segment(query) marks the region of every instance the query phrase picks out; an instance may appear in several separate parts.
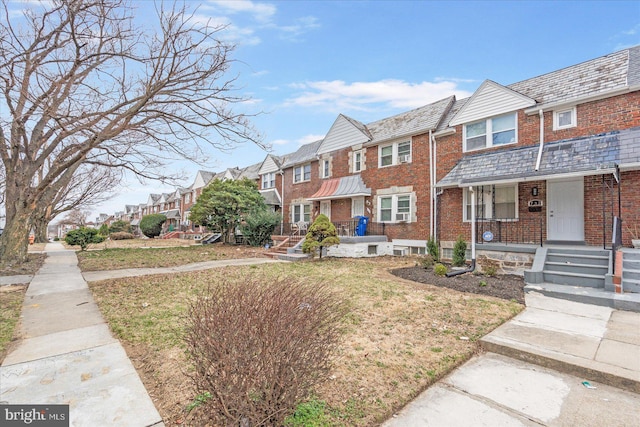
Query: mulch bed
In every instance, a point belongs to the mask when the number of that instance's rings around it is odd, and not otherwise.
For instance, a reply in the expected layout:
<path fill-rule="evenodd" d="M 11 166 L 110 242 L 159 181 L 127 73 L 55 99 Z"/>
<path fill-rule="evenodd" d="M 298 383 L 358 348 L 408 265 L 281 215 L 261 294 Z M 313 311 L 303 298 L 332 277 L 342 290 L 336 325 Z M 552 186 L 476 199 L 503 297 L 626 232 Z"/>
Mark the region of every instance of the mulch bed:
<path fill-rule="evenodd" d="M 476 273 L 467 273 L 453 277 L 439 276 L 435 275 L 432 269 L 426 269 L 419 266 L 394 269 L 390 272 L 398 277 L 409 280 L 421 283 L 450 288 L 458 291 L 491 296 L 507 300 L 513 300 L 518 302 L 524 304 L 524 287 L 525 285 L 523 277 L 514 275 L 498 275 L 491 277 Z"/>

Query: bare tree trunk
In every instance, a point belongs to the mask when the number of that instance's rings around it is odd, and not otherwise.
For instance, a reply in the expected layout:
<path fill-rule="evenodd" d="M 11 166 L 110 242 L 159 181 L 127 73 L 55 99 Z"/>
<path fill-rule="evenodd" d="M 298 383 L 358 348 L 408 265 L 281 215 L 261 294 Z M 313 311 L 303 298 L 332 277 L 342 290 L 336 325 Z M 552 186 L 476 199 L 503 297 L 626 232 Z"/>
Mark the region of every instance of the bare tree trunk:
<path fill-rule="evenodd" d="M 30 229 L 30 216 L 31 212 L 25 208 L 18 210 L 6 224 L 3 232 L 0 238 L 0 267 L 16 266 L 27 261 L 28 240 Z"/>
<path fill-rule="evenodd" d="M 48 225 L 50 221 L 42 216 L 38 216 L 37 218 L 33 219 L 32 224 L 33 222 L 34 238 L 35 238 L 34 243 L 48 243 Z"/>

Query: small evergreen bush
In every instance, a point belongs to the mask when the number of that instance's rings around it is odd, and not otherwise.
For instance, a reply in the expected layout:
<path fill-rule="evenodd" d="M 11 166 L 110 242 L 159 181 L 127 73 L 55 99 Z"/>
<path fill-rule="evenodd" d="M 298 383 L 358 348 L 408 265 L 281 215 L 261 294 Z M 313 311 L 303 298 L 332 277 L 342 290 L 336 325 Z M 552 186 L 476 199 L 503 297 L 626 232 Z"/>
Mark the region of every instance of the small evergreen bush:
<path fill-rule="evenodd" d="M 279 225 L 281 218 L 280 214 L 266 210 L 259 210 L 248 215 L 245 219 L 244 223 L 240 225 L 240 229 L 247 242 L 249 245 L 259 247 L 271 242 L 271 236 L 278 225 Z"/>
<path fill-rule="evenodd" d="M 464 266 L 466 262 L 466 256 L 467 244 L 462 235 L 460 235 L 456 241 L 453 250 L 452 260 L 452 264 L 457 267 Z"/>
<path fill-rule="evenodd" d="M 99 235 L 97 229 L 82 227 L 81 228 L 74 230 L 69 231 L 66 235 L 65 240 L 66 243 L 73 246 L 80 246 L 82 251 L 85 251 L 88 245 L 92 243 L 102 243 L 105 239 L 104 237 Z"/>
<path fill-rule="evenodd" d="M 434 267 L 434 274 L 438 275 L 439 276 L 445 276 L 447 272 L 447 267 L 440 263 L 436 263 Z"/>
<path fill-rule="evenodd" d="M 434 238 L 432 237 L 431 236 L 427 242 L 427 252 L 432 258 L 435 262 L 439 262 L 439 250 L 438 245 Z"/>
<path fill-rule="evenodd" d="M 165 215 L 159 214 L 151 214 L 143 217 L 140 222 L 139 226 L 142 233 L 147 237 L 152 238 L 156 237 L 160 235 L 162 231 L 162 225 L 167 219 Z"/>

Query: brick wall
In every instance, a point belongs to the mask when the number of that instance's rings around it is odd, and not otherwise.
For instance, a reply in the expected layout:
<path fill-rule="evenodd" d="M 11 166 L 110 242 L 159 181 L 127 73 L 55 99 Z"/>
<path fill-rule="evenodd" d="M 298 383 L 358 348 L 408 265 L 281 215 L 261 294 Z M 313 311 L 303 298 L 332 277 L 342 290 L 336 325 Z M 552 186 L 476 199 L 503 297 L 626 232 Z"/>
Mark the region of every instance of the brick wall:
<path fill-rule="evenodd" d="M 640 91 L 576 106 L 578 127 L 553 131 L 553 112 L 544 112 L 544 137 L 546 142 L 585 136 L 640 126 Z M 612 205 L 617 216 L 617 198 L 613 202 L 608 189 L 603 202 L 602 175 L 597 175 L 584 178 L 585 204 L 585 242 L 590 245 L 603 245 L 603 238 L 610 245 L 612 222 Z M 438 232 L 440 241 L 452 241 L 462 234 L 466 240 L 470 240 L 470 223 L 462 223 L 462 189 L 446 189 L 439 198 L 438 213 Z M 519 218 L 537 227 L 539 220 L 543 220 L 543 239 L 547 240 L 546 231 L 546 181 L 520 183 L 518 187 L 519 207 Z M 637 224 L 640 233 L 640 171 L 622 173 L 622 215 L 627 225 Z M 442 179 L 465 153 L 462 153 L 462 143 L 463 125 L 458 125 L 455 134 L 437 138 L 437 180 Z M 521 146 L 539 145 L 539 136 L 540 122 L 537 114 L 527 116 L 521 110 L 518 114 L 518 144 L 487 150 L 478 151 L 473 153 L 485 153 L 491 151 L 512 149 Z M 541 212 L 529 212 L 527 204 L 530 199 L 535 198 L 530 194 L 533 187 L 538 187 L 538 198 L 544 202 Z M 632 234 L 630 227 L 623 227 L 623 243 L 629 246 Z M 614 185 L 614 193 L 617 197 L 617 186 Z"/>

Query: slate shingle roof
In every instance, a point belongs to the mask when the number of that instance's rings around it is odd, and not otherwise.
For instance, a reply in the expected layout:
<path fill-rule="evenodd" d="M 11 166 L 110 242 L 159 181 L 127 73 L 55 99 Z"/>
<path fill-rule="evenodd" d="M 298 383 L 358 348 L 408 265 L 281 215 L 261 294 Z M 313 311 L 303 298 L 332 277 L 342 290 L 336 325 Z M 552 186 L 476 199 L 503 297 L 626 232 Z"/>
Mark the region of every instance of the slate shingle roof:
<path fill-rule="evenodd" d="M 286 156 L 286 160 L 283 162 L 282 167 L 283 169 L 304 163 L 308 162 L 315 159 L 316 153 L 319 147 L 323 140 L 319 140 L 312 143 L 306 144 L 301 146 L 297 151 Z"/>
<path fill-rule="evenodd" d="M 437 187 L 449 187 L 469 184 L 508 181 L 523 181 L 543 177 L 573 173 L 582 173 L 588 175 L 604 168 L 610 168 L 617 164 L 622 167 L 640 163 L 640 127 L 591 136 L 553 142 L 545 144 L 539 170 L 534 170 L 537 157 L 538 146 L 524 147 L 488 153 L 465 156 L 457 164 L 442 180 L 437 183 Z"/>
<path fill-rule="evenodd" d="M 441 121 L 448 108 L 454 103 L 455 97 L 451 96 L 425 106 L 403 113 L 367 124 L 366 127 L 372 137 L 371 143 L 376 143 L 396 137 L 420 134 L 435 129 Z"/>

